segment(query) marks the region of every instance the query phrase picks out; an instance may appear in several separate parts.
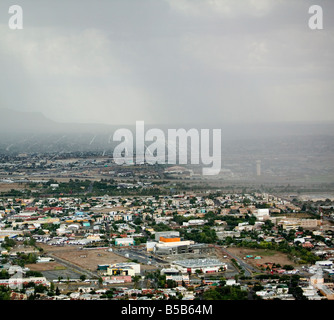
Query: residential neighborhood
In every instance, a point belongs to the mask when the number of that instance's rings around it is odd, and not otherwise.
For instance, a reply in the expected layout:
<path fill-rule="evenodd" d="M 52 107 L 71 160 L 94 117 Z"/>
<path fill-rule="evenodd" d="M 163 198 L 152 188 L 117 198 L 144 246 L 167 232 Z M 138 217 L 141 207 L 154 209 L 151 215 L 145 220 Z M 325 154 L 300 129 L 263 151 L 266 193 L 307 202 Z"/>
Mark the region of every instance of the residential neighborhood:
<path fill-rule="evenodd" d="M 285 199 L 265 193 L 231 194 L 210 191 L 198 194 L 186 191 L 174 195 L 138 196 L 50 197 L 32 198 L 2 197 L 0 203 L 0 242 L 1 248 L 0 295 L 1 299 L 70 300 L 95 300 L 106 299 L 153 300 L 174 299 L 191 300 L 248 299 L 313 300 L 334 299 L 333 266 L 334 251 L 333 228 L 333 206 L 329 205 L 316 207 L 310 201 L 306 202 L 295 199 Z"/>
<path fill-rule="evenodd" d="M 230 315 L 242 320 L 258 317 L 305 319 L 316 312 L 330 317 L 334 290 L 334 0 L 74 0 L 0 1 L 0 306 L 2 318 L 47 317 L 85 319 L 89 315 L 119 319 L 176 319 L 189 316 L 221 320 Z"/>

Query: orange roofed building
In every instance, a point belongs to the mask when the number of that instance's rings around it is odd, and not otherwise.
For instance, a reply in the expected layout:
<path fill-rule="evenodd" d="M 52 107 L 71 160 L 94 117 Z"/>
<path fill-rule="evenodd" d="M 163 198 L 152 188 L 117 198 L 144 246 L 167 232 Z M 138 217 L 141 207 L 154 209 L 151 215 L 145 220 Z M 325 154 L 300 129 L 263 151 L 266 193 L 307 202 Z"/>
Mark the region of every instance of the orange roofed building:
<path fill-rule="evenodd" d="M 181 240 L 181 238 L 179 237 L 167 237 L 161 236 L 160 239 L 161 242 L 180 242 Z"/>

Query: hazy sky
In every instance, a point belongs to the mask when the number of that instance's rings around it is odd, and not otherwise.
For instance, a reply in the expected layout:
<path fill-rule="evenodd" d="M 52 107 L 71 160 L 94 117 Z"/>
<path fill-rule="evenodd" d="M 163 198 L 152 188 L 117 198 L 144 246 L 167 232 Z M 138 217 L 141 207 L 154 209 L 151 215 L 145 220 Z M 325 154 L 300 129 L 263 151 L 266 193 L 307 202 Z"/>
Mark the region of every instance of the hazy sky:
<path fill-rule="evenodd" d="M 134 124 L 136 120 L 143 120 L 147 123 L 207 123 L 236 122 L 334 120 L 334 0 L 104 0 L 32 0 L 18 1 L 0 0 L 0 107 L 25 111 L 39 111 L 53 120 L 67 122 L 92 122 L 116 124 Z M 311 15 L 307 12 L 312 4 L 322 5 L 324 15 L 324 30 L 311 30 L 307 24 Z M 8 10 L 12 4 L 22 5 L 24 30 L 10 30 L 8 26 L 9 15 Z"/>

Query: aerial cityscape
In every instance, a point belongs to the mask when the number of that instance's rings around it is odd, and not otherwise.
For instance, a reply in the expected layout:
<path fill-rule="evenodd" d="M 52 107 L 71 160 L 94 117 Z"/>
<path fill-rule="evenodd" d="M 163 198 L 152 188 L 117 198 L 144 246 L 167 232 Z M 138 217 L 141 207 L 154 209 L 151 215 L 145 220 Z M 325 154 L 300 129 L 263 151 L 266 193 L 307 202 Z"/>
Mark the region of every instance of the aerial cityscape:
<path fill-rule="evenodd" d="M 110 156 L 99 156 L 93 152 L 65 153 L 2 154 L 0 179 L 1 251 L 1 297 L 9 299 L 79 299 L 86 300 L 107 299 L 152 300 L 169 299 L 200 300 L 233 299 L 254 299 L 311 300 L 334 299 L 333 268 L 334 241 L 333 237 L 334 207 L 333 184 L 323 183 L 292 184 L 291 179 L 275 184 L 267 184 L 258 160 L 254 165 L 253 171 L 241 181 L 231 179 L 229 171 L 210 179 L 185 166 L 159 165 L 117 165 Z"/>
<path fill-rule="evenodd" d="M 334 300 L 334 168 L 333 55 L 334 5 L 330 0 L 312 1 L 161 0 L 119 1 L 69 1 L 66 9 L 54 0 L 16 5 L 7 0 L 0 3 L 0 273 L 0 300 L 34 301 L 35 305 L 47 301 L 90 301 L 125 302 L 118 315 L 154 318 L 162 314 L 159 303 L 170 302 L 164 311 L 165 315 L 217 315 L 216 301 L 312 301 Z M 155 301 L 142 308 L 135 304 Z"/>

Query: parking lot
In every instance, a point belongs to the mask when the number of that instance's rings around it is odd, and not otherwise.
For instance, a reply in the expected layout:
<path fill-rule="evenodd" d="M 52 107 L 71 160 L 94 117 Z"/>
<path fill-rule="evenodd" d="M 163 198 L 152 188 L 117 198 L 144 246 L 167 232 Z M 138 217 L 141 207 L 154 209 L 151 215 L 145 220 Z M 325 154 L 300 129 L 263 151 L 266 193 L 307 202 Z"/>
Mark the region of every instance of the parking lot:
<path fill-rule="evenodd" d="M 147 270 L 153 270 L 163 266 L 163 265 L 167 263 L 165 261 L 154 256 L 150 253 L 146 252 L 146 248 L 117 248 L 119 249 L 114 249 L 114 252 L 119 255 L 130 260 L 138 261 L 138 263 L 142 263 L 141 268 L 142 272 L 145 272 Z"/>

